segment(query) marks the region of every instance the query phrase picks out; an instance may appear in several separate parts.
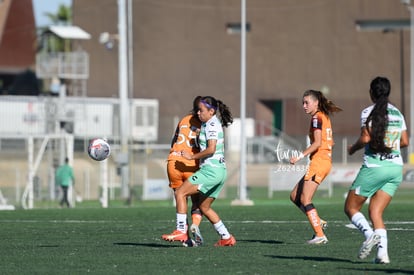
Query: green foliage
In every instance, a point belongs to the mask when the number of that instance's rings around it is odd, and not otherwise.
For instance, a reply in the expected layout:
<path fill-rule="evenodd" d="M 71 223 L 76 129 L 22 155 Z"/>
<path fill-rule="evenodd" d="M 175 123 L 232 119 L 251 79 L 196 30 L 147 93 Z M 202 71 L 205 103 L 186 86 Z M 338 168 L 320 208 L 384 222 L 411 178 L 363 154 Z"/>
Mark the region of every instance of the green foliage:
<path fill-rule="evenodd" d="M 55 25 L 67 25 L 71 24 L 72 18 L 72 10 L 70 6 L 67 6 L 63 4 L 61 4 L 58 9 L 56 13 L 53 13 L 47 12 L 43 14 L 47 17 L 48 17 L 51 22 Z"/>
<path fill-rule="evenodd" d="M 41 43 L 42 47 L 46 48 L 48 52 L 67 52 L 71 51 L 71 44 L 70 40 L 54 36 L 46 36 L 42 39 L 46 40 Z M 49 18 L 53 25 L 72 25 L 72 7 L 61 4 L 58 9 L 56 13 L 52 13 L 48 12 L 44 13 L 45 16 Z"/>
<path fill-rule="evenodd" d="M 388 230 L 389 249 L 391 265 L 376 265 L 367 260 L 358 260 L 356 256 L 364 237 L 356 230 L 346 227 L 349 222 L 343 212 L 343 192 L 339 190 L 333 198 L 317 197 L 315 203 L 321 216 L 330 223 L 326 233 L 329 239 L 329 244 L 318 246 L 310 246 L 304 243 L 312 236 L 312 231 L 304 215 L 288 201 L 287 193 L 281 194 L 277 193 L 274 199 L 257 199 L 254 206 L 230 206 L 230 199 L 220 199 L 213 205 L 237 240 L 236 247 L 213 247 L 218 237 L 211 225 L 204 219 L 200 227 L 205 239 L 205 246 L 190 248 L 182 247 L 180 243 L 169 243 L 161 240 L 160 236 L 173 230 L 175 226 L 175 210 L 171 201 L 153 202 L 134 201 L 128 208 L 123 201 L 111 202 L 110 208 L 101 209 L 98 202 L 94 201 L 79 203 L 75 209 L 60 209 L 56 208 L 44 209 L 5 211 L 0 212 L 0 220 L 2 236 L 0 243 L 0 265 L 3 274 L 174 274 L 188 274 L 192 273 L 213 274 L 393 274 L 413 274 L 414 270 L 412 249 L 414 240 L 414 221 L 412 213 L 413 190 L 399 192 L 385 213 Z"/>

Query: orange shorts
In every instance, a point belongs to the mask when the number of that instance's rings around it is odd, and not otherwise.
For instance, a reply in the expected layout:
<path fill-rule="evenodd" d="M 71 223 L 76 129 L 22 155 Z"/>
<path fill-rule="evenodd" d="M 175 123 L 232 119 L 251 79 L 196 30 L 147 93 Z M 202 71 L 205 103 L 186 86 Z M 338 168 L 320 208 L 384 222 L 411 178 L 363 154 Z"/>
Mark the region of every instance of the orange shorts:
<path fill-rule="evenodd" d="M 317 158 L 319 159 L 312 159 L 310 163 L 304 178 L 305 181 L 311 180 L 319 184 L 326 178 L 330 171 L 332 166 L 332 163 L 330 159 L 321 159 Z"/>
<path fill-rule="evenodd" d="M 167 167 L 167 172 L 170 184 L 169 185 L 171 188 L 175 189 L 180 187 L 187 178 L 191 176 L 194 172 L 198 170 L 198 165 L 190 166 L 181 161 L 172 159 L 174 160 L 168 160 Z"/>

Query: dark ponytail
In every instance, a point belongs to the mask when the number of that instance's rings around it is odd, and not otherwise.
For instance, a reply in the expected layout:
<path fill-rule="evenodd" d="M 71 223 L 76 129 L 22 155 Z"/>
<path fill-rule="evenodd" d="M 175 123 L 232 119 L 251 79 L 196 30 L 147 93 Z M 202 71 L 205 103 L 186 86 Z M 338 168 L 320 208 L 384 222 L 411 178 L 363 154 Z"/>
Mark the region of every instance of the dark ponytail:
<path fill-rule="evenodd" d="M 343 110 L 342 109 L 334 104 L 331 100 L 329 100 L 324 96 L 322 92 L 314 90 L 308 90 L 304 93 L 303 97 L 307 96 L 311 96 L 315 99 L 318 100 L 318 107 L 319 111 L 323 112 L 324 114 L 329 115 L 335 112 L 339 112 Z"/>
<path fill-rule="evenodd" d="M 370 140 L 369 145 L 371 150 L 376 153 L 391 153 L 391 148 L 386 147 L 384 140 L 386 131 L 388 124 L 388 114 L 387 110 L 388 102 L 388 98 L 390 94 L 391 89 L 391 85 L 388 79 L 383 77 L 377 77 L 370 83 L 370 95 L 372 100 L 375 104 L 371 112 L 368 117 L 366 122 L 366 126 L 370 135 Z"/>

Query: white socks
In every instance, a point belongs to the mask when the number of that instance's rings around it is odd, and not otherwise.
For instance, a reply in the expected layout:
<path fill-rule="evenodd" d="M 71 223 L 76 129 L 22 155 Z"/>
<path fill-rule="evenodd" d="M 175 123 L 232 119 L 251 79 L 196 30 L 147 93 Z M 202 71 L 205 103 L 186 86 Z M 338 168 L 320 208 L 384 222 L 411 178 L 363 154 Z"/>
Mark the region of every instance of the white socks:
<path fill-rule="evenodd" d="M 351 221 L 364 235 L 367 240 L 373 233 L 373 230 L 369 224 L 365 217 L 361 212 L 358 212 L 352 216 Z"/>
<path fill-rule="evenodd" d="M 361 212 L 359 212 L 353 215 L 351 220 L 354 225 L 363 233 L 366 239 L 368 239 L 374 232 L 373 230 L 364 216 Z M 386 229 L 375 229 L 375 233 L 376 233 L 381 237 L 380 242 L 378 246 L 377 258 L 382 258 L 387 255 L 388 255 L 388 246 L 387 233 Z"/>
<path fill-rule="evenodd" d="M 187 214 L 184 214 L 176 213 L 176 229 L 184 233 L 186 233 L 187 229 Z"/>
<path fill-rule="evenodd" d="M 217 232 L 221 237 L 221 239 L 228 239 L 230 238 L 230 234 L 227 229 L 226 227 L 221 220 L 215 224 L 214 223 L 214 227 Z"/>
<path fill-rule="evenodd" d="M 378 247 L 377 258 L 381 258 L 380 259 L 387 255 L 388 255 L 388 246 L 387 233 L 386 229 L 375 229 L 375 233 L 376 233 L 381 236 L 380 242 L 378 245 Z"/>

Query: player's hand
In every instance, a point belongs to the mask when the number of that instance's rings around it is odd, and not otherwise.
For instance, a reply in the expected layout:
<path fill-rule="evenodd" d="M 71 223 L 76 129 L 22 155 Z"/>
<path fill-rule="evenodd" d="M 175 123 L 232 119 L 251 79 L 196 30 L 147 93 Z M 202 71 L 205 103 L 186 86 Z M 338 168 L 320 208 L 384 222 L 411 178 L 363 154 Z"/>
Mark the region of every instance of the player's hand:
<path fill-rule="evenodd" d="M 184 157 L 186 159 L 191 160 L 192 158 L 192 154 L 189 153 L 189 152 L 182 150 L 181 153 L 182 157 Z"/>
<path fill-rule="evenodd" d="M 298 156 L 294 156 L 290 158 L 290 164 L 295 164 L 295 163 L 303 158 L 304 158 L 304 154 L 302 153 L 301 152 Z"/>

